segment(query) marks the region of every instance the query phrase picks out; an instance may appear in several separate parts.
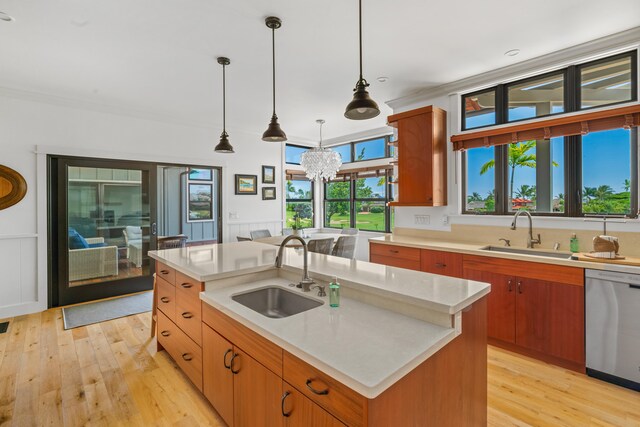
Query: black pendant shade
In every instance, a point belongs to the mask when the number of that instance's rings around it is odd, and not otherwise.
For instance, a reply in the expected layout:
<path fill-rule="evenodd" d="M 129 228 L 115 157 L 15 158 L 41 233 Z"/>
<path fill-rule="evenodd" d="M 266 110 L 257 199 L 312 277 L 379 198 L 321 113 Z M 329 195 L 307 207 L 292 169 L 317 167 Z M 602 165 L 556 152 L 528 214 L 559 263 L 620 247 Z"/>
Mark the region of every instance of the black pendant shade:
<path fill-rule="evenodd" d="M 282 23 L 280 19 L 272 16 L 273 17 L 267 17 L 265 21 L 266 26 L 272 30 L 272 71 L 273 109 L 271 120 L 266 131 L 263 133 L 262 140 L 269 142 L 279 142 L 286 141 L 287 137 L 284 131 L 281 129 L 275 109 L 275 97 L 276 93 L 275 86 L 276 81 L 275 58 L 275 30 L 281 27 Z"/>
<path fill-rule="evenodd" d="M 220 141 L 215 147 L 214 151 L 218 153 L 234 153 L 233 148 L 229 141 L 229 136 L 226 130 L 226 74 L 225 72 L 226 66 L 230 64 L 230 60 L 225 57 L 218 57 L 217 62 L 223 66 L 223 131 L 220 137 Z"/>
<path fill-rule="evenodd" d="M 360 72 L 359 79 L 354 90 L 353 100 L 346 107 L 344 115 L 347 119 L 356 120 L 363 120 L 372 118 L 377 116 L 381 113 L 376 102 L 370 98 L 367 88 L 369 85 L 363 77 L 362 68 L 362 0 L 359 0 L 359 58 Z"/>

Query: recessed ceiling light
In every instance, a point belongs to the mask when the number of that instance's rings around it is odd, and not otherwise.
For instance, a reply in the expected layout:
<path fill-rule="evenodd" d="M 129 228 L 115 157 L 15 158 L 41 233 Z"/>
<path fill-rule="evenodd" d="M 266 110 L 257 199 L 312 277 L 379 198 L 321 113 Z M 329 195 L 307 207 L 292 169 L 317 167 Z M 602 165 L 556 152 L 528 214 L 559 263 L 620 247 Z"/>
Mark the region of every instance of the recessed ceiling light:
<path fill-rule="evenodd" d="M 377 81 L 383 83 L 387 81 L 388 81 L 389 78 L 385 76 L 381 76 L 377 78 Z"/>
<path fill-rule="evenodd" d="M 7 22 L 11 22 L 16 20 L 11 16 L 4 12 L 0 11 L 0 20 L 6 21 Z"/>
<path fill-rule="evenodd" d="M 506 56 L 510 56 L 512 57 L 517 55 L 521 52 L 520 51 L 519 49 L 512 49 L 507 51 L 503 54 Z"/>

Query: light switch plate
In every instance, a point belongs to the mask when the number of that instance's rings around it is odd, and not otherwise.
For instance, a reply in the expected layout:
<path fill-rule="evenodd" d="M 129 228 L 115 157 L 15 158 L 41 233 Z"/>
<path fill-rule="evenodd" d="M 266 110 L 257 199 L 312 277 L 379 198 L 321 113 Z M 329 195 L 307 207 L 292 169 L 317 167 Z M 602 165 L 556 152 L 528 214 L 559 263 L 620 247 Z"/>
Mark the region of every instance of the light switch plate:
<path fill-rule="evenodd" d="M 428 215 L 414 215 L 415 224 L 418 225 L 425 225 L 430 224 L 430 216 Z"/>

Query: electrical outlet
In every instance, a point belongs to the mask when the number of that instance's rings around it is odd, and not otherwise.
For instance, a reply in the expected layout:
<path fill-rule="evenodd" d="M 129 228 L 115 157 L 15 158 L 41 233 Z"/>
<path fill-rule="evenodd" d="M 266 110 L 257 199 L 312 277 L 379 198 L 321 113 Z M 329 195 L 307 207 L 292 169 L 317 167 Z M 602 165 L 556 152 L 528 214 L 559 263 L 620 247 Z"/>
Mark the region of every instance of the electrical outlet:
<path fill-rule="evenodd" d="M 414 215 L 414 218 L 415 224 L 420 225 L 425 225 L 430 224 L 430 216 L 428 215 Z"/>
<path fill-rule="evenodd" d="M 447 225 L 449 222 L 449 217 L 447 215 L 443 215 L 441 219 L 442 225 Z"/>

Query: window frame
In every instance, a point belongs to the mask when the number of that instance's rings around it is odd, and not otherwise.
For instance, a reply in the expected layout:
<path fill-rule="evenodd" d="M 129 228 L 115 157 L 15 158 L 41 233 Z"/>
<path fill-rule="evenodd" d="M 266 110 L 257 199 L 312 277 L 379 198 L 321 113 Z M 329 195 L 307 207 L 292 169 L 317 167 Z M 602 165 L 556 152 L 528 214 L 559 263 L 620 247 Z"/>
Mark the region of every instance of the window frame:
<path fill-rule="evenodd" d="M 313 148 L 314 147 L 305 146 L 303 145 L 286 143 L 285 146 L 285 164 L 295 165 L 299 165 L 302 163 L 291 163 L 286 161 L 286 148 L 289 147 L 302 148 L 306 150 L 307 151 Z"/>
<path fill-rule="evenodd" d="M 527 120 L 540 119 L 567 113 L 574 111 L 568 101 L 570 96 L 569 92 L 568 69 L 564 69 L 556 70 L 522 79 L 504 84 L 502 90 L 501 106 L 503 110 L 501 117 L 503 122 L 495 124 L 509 124 L 516 123 Z M 520 85 L 553 76 L 556 75 L 562 75 L 563 87 L 563 112 L 551 113 L 543 115 L 513 120 L 509 120 L 509 90 L 511 87 Z M 498 121 L 499 114 L 496 114 L 496 121 Z"/>
<path fill-rule="evenodd" d="M 312 215 L 311 220 L 313 228 L 315 225 L 315 187 L 314 182 L 302 176 L 298 177 L 297 176 L 290 179 L 284 179 L 285 186 L 284 190 L 285 198 L 285 228 L 288 228 L 287 219 L 286 217 L 287 213 L 287 205 L 290 203 L 298 203 L 302 202 L 311 204 Z M 288 181 L 297 181 L 310 182 L 311 192 L 311 199 L 287 198 L 288 192 L 286 186 Z"/>
<path fill-rule="evenodd" d="M 461 106 L 462 116 L 461 128 L 463 131 L 480 129 L 497 125 L 498 123 L 498 91 L 496 86 L 488 88 L 482 89 L 472 92 L 461 95 Z M 484 94 L 490 92 L 494 92 L 494 104 L 495 123 L 467 128 L 466 125 L 466 99 L 474 96 Z"/>
<path fill-rule="evenodd" d="M 390 151 L 390 146 L 389 144 L 393 135 L 385 135 L 381 136 L 352 141 L 346 143 L 336 144 L 331 146 L 327 146 L 327 148 L 334 149 L 335 147 L 350 146 L 350 151 L 351 161 L 347 162 L 343 161 L 343 164 L 359 163 L 359 162 L 379 160 L 388 158 L 392 158 Z M 379 139 L 384 139 L 384 143 L 385 147 L 383 157 L 378 157 L 360 160 L 356 160 L 356 154 L 355 146 L 360 143 L 377 140 Z"/>
<path fill-rule="evenodd" d="M 386 170 L 384 174 L 385 178 L 385 193 L 384 198 L 360 198 L 356 197 L 356 179 L 362 179 L 371 178 L 370 176 L 358 177 L 356 173 L 349 173 L 350 178 L 344 181 L 349 181 L 350 187 L 350 197 L 347 199 L 336 199 L 327 197 L 327 185 L 336 182 L 343 182 L 339 180 L 324 183 L 323 188 L 324 197 L 323 198 L 323 228 L 340 229 L 344 227 L 335 227 L 327 224 L 326 211 L 326 202 L 345 202 L 349 203 L 349 214 L 350 216 L 349 227 L 364 231 L 386 233 L 390 233 L 391 207 L 389 206 L 392 190 L 390 179 L 393 174 L 391 170 Z M 385 223 L 384 230 L 374 230 L 363 228 L 358 228 L 356 224 L 356 202 L 368 202 L 370 201 L 375 202 L 384 202 Z"/>

